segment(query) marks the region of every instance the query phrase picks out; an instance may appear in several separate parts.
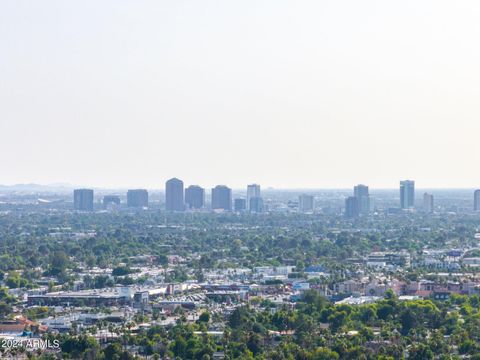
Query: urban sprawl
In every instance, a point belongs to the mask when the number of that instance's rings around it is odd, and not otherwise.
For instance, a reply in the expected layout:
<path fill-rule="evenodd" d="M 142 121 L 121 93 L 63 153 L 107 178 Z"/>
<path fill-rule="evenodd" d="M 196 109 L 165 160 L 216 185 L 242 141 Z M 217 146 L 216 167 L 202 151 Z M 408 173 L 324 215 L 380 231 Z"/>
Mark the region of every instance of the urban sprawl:
<path fill-rule="evenodd" d="M 72 189 L 68 187 L 16 186 L 0 188 L 0 358 L 28 359 L 328 359 L 480 359 L 480 190 L 432 189 L 416 191 L 414 180 L 404 180 L 396 190 L 371 190 L 365 185 L 357 185 L 352 190 L 277 190 L 254 184 L 238 191 L 221 184 L 208 191 L 198 185 L 184 186 L 184 182 L 174 177 L 166 182 L 164 191 L 133 189 L 126 192 L 106 189 Z"/>

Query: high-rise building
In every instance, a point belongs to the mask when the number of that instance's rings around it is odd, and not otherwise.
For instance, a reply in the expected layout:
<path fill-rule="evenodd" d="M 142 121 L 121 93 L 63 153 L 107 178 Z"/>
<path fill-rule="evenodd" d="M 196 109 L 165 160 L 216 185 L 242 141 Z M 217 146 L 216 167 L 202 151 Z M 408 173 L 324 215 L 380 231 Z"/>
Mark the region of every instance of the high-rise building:
<path fill-rule="evenodd" d="M 212 209 L 217 210 L 222 210 L 231 211 L 232 205 L 232 190 L 224 185 L 217 185 L 212 191 L 211 197 L 212 197 L 211 203 Z"/>
<path fill-rule="evenodd" d="M 117 207 L 120 205 L 120 197 L 116 195 L 105 195 L 103 198 L 103 205 L 104 209 L 107 209 Z"/>
<path fill-rule="evenodd" d="M 375 198 L 371 196 L 369 196 L 369 212 L 372 213 L 375 211 Z"/>
<path fill-rule="evenodd" d="M 200 209 L 204 207 L 205 195 L 205 191 L 202 187 L 195 185 L 191 185 L 185 189 L 185 203 L 187 208 L 190 209 Z"/>
<path fill-rule="evenodd" d="M 424 212 L 429 213 L 433 213 L 434 211 L 434 197 L 432 194 L 424 193 L 423 198 L 423 208 Z"/>
<path fill-rule="evenodd" d="M 139 208 L 148 207 L 148 203 L 149 199 L 148 191 L 145 189 L 132 189 L 127 191 L 127 206 L 130 207 Z"/>
<path fill-rule="evenodd" d="M 246 209 L 246 200 L 241 198 L 236 198 L 238 199 L 234 199 L 234 210 L 237 212 L 245 211 Z"/>
<path fill-rule="evenodd" d="M 261 190 L 260 185 L 256 184 L 251 184 L 247 186 L 247 209 L 250 209 L 250 202 L 251 198 L 255 198 L 253 197 L 260 198 L 261 196 Z"/>
<path fill-rule="evenodd" d="M 346 198 L 345 203 L 345 216 L 348 218 L 355 218 L 359 216 L 359 205 L 357 197 L 351 196 Z"/>
<path fill-rule="evenodd" d="M 365 185 L 360 184 L 354 187 L 354 196 L 357 198 L 358 202 L 359 210 L 360 214 L 368 214 L 370 211 L 370 204 L 369 187 Z"/>
<path fill-rule="evenodd" d="M 260 197 L 251 197 L 249 206 L 250 212 L 255 213 L 259 213 L 263 212 L 263 199 Z"/>
<path fill-rule="evenodd" d="M 94 206 L 93 208 L 94 191 L 91 189 L 75 189 L 74 192 L 74 208 L 75 210 L 86 211 L 93 211 Z"/>
<path fill-rule="evenodd" d="M 480 189 L 474 192 L 474 210 L 476 211 L 480 211 Z"/>
<path fill-rule="evenodd" d="M 184 186 L 183 181 L 176 178 L 172 178 L 166 182 L 166 211 L 184 211 Z"/>
<path fill-rule="evenodd" d="M 405 181 L 400 181 L 400 204 L 402 209 L 410 209 L 414 207 L 415 195 L 415 182 L 411 180 L 403 180 Z"/>
<path fill-rule="evenodd" d="M 300 212 L 313 212 L 314 208 L 314 195 L 302 194 L 300 195 L 299 196 L 299 201 L 298 208 Z"/>

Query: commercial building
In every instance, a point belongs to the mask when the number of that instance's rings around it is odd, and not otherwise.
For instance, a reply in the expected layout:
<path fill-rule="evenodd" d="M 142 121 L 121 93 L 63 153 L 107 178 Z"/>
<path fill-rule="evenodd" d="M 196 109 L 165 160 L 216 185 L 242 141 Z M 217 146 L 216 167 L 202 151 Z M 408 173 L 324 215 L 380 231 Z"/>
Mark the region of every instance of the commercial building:
<path fill-rule="evenodd" d="M 423 208 L 424 212 L 429 213 L 433 213 L 434 211 L 434 196 L 430 194 L 426 193 L 424 193 L 423 198 Z"/>
<path fill-rule="evenodd" d="M 231 211 L 232 205 L 232 190 L 224 185 L 217 185 L 212 191 L 211 198 L 212 196 L 211 205 L 213 210 L 222 210 Z"/>
<path fill-rule="evenodd" d="M 187 209 L 200 209 L 204 207 L 205 197 L 205 190 L 201 187 L 196 185 L 192 185 L 185 189 L 185 202 Z"/>
<path fill-rule="evenodd" d="M 126 288 L 120 288 L 110 291 L 102 291 L 102 292 L 91 290 L 72 292 L 68 291 L 62 292 L 49 293 L 42 295 L 29 295 L 27 300 L 28 306 L 89 306 L 93 307 L 110 306 L 115 306 L 127 304 L 131 301 L 130 289 Z"/>
<path fill-rule="evenodd" d="M 480 189 L 474 192 L 474 210 L 476 211 L 480 211 Z"/>
<path fill-rule="evenodd" d="M 251 197 L 249 206 L 250 212 L 255 213 L 259 213 L 263 212 L 263 199 L 260 197 Z"/>
<path fill-rule="evenodd" d="M 27 302 L 29 306 L 75 306 L 101 307 L 106 306 L 131 305 L 133 301 L 145 302 L 145 298 L 150 299 L 157 298 L 166 294 L 167 290 L 167 286 L 153 287 L 148 287 L 136 289 L 130 286 L 119 286 L 114 289 L 93 290 L 71 291 L 63 291 L 44 294 L 34 294 L 28 295 Z"/>
<path fill-rule="evenodd" d="M 300 212 L 313 212 L 314 208 L 314 195 L 303 194 L 299 196 L 299 201 L 298 208 Z"/>
<path fill-rule="evenodd" d="M 120 197 L 116 195 L 105 195 L 103 198 L 103 205 L 104 209 L 108 209 L 114 207 L 118 207 L 120 204 Z"/>
<path fill-rule="evenodd" d="M 74 208 L 75 210 L 84 211 L 93 211 L 94 206 L 93 208 L 94 191 L 91 189 L 75 189 L 74 192 Z"/>
<path fill-rule="evenodd" d="M 148 191 L 144 189 L 131 189 L 133 190 L 128 190 L 127 195 L 127 206 L 130 207 L 140 208 L 144 207 L 148 207 L 148 203 L 149 199 Z"/>
<path fill-rule="evenodd" d="M 261 197 L 261 190 L 260 185 L 256 184 L 251 184 L 247 186 L 247 209 L 250 210 L 250 200 L 255 197 L 257 198 Z"/>
<path fill-rule="evenodd" d="M 245 211 L 246 209 L 246 200 L 241 198 L 236 198 L 238 199 L 234 199 L 234 210 L 237 212 Z"/>
<path fill-rule="evenodd" d="M 402 209 L 410 209 L 414 207 L 415 197 L 415 182 L 411 180 L 405 180 L 400 182 L 400 205 Z"/>
<path fill-rule="evenodd" d="M 379 267 L 383 264 L 386 266 L 394 266 L 411 267 L 411 257 L 409 253 L 405 251 L 401 251 L 399 252 L 373 252 L 369 254 L 366 260 L 367 266 L 375 267 Z"/>
<path fill-rule="evenodd" d="M 176 178 L 172 178 L 166 182 L 166 211 L 184 211 L 184 182 Z"/>
<path fill-rule="evenodd" d="M 346 198 L 345 203 L 345 217 L 350 218 L 355 218 L 359 216 L 359 207 L 358 200 L 355 196 L 351 196 Z"/>
<path fill-rule="evenodd" d="M 370 210 L 370 204 L 369 187 L 365 185 L 360 184 L 354 187 L 354 195 L 357 199 L 358 201 L 359 213 L 362 214 L 368 214 Z"/>

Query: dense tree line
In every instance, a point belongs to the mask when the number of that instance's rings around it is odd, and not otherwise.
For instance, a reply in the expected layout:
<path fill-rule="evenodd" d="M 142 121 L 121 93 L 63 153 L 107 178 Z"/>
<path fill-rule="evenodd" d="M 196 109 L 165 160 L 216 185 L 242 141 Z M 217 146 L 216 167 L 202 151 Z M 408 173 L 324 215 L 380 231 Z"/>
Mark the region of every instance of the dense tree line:
<path fill-rule="evenodd" d="M 375 303 L 356 306 L 333 304 L 313 291 L 308 291 L 296 307 L 282 306 L 274 309 L 248 305 L 237 307 L 229 317 L 221 337 L 207 335 L 208 329 L 216 320 L 207 313 L 203 314 L 196 323 L 187 323 L 182 317 L 175 325 L 168 327 L 154 326 L 135 335 L 130 332 L 128 325 L 124 327 L 118 340 L 105 347 L 86 334 L 58 335 L 64 359 L 134 359 L 132 348 L 142 357 L 208 360 L 212 358 L 215 352 L 222 352 L 226 359 L 314 360 L 319 359 L 419 359 L 479 359 L 480 349 L 480 296 L 454 296 L 443 302 L 428 300 L 399 301 L 391 291 L 381 300 Z"/>

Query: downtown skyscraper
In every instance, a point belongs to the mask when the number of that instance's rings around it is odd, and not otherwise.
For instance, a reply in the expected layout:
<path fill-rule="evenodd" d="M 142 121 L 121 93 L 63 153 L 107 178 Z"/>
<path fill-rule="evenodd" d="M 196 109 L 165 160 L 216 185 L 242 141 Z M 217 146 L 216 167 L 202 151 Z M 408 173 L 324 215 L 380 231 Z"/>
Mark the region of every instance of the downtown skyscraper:
<path fill-rule="evenodd" d="M 480 211 L 480 189 L 476 190 L 475 189 L 474 196 L 474 211 Z"/>
<path fill-rule="evenodd" d="M 166 211 L 184 211 L 184 182 L 176 178 L 171 178 L 166 183 Z"/>
<path fill-rule="evenodd" d="M 93 211 L 94 207 L 93 205 L 94 195 L 94 191 L 91 189 L 75 189 L 74 192 L 74 208 L 75 210 L 84 211 Z"/>
<path fill-rule="evenodd" d="M 205 190 L 201 187 L 197 185 L 191 185 L 185 189 L 185 204 L 188 209 L 200 209 L 204 207 L 205 197 Z"/>
<path fill-rule="evenodd" d="M 405 181 L 400 181 L 400 205 L 402 209 L 410 209 L 414 208 L 415 198 L 415 182 L 411 180 L 403 180 Z"/>
<path fill-rule="evenodd" d="M 149 201 L 148 191 L 145 189 L 133 189 L 127 191 L 127 206 L 130 207 L 135 208 L 139 208 L 148 207 L 148 199 Z"/>
<path fill-rule="evenodd" d="M 232 190 L 224 185 L 218 185 L 212 189 L 211 196 L 211 206 L 213 210 L 220 210 L 231 211 L 232 207 Z"/>
<path fill-rule="evenodd" d="M 251 184 L 247 186 L 247 200 L 246 204 L 247 206 L 247 210 L 249 210 L 251 209 L 251 205 L 250 205 L 252 197 L 253 198 L 261 198 L 261 190 L 260 185 L 256 184 Z"/>
<path fill-rule="evenodd" d="M 359 184 L 354 187 L 354 197 L 356 197 L 358 201 L 358 209 L 360 214 L 368 214 L 370 211 L 370 204 L 369 187 L 365 185 Z"/>
<path fill-rule="evenodd" d="M 358 198 L 354 196 L 351 196 L 346 198 L 345 203 L 345 217 L 348 218 L 355 218 L 359 216 L 360 215 Z"/>

